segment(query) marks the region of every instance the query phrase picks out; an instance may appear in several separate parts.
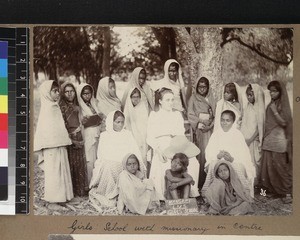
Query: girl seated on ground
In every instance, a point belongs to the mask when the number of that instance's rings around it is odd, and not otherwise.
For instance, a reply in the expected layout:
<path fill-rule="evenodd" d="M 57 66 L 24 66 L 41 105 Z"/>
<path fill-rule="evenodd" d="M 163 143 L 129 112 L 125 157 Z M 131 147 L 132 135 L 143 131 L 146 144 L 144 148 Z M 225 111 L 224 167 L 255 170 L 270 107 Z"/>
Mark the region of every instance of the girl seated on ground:
<path fill-rule="evenodd" d="M 247 192 L 239 179 L 237 174 L 234 170 L 229 162 L 225 160 L 219 160 L 214 168 L 214 172 L 215 178 L 207 190 L 205 195 L 207 203 L 206 204 L 206 208 L 210 214 L 233 215 L 243 215 L 254 212 L 251 205 L 252 200 L 250 196 Z"/>
<path fill-rule="evenodd" d="M 118 187 L 119 195 L 117 205 L 118 210 L 119 214 L 123 214 L 125 206 L 131 213 L 136 213 L 141 215 L 145 215 L 146 211 L 151 208 L 151 202 L 156 203 L 156 194 L 152 180 L 146 179 L 144 174 L 141 170 L 139 161 L 136 155 L 130 153 L 125 156 L 122 163 L 123 167 L 123 171 L 119 175 Z"/>
<path fill-rule="evenodd" d="M 195 183 L 193 179 L 187 172 L 187 167 L 189 164 L 189 160 L 187 156 L 185 154 L 181 153 L 176 153 L 172 159 L 171 164 L 171 169 L 167 169 L 166 172 L 165 176 L 166 190 L 165 195 L 166 199 L 185 199 L 189 198 L 191 186 L 192 185 L 196 184 Z"/>

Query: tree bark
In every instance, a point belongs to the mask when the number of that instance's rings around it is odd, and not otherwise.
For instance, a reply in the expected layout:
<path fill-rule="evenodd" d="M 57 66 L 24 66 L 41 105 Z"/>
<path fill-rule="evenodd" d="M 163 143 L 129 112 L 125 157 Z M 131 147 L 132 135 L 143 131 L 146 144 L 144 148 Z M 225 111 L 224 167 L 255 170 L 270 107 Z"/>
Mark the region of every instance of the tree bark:
<path fill-rule="evenodd" d="M 104 37 L 103 54 L 103 61 L 102 68 L 103 76 L 110 76 L 110 60 L 111 42 L 111 38 L 110 27 L 104 27 Z"/>
<path fill-rule="evenodd" d="M 210 85 L 214 90 L 215 96 L 218 100 L 221 96 L 223 81 L 222 76 L 223 55 L 221 50 L 220 43 L 222 40 L 219 28 L 191 28 L 189 33 L 186 28 L 180 27 L 176 27 L 175 31 L 179 41 L 180 46 L 187 55 L 186 58 L 188 62 L 189 69 L 190 75 L 190 79 L 187 90 L 188 94 L 187 98 L 189 98 L 192 91 L 192 87 L 197 79 L 203 76 L 209 79 Z"/>

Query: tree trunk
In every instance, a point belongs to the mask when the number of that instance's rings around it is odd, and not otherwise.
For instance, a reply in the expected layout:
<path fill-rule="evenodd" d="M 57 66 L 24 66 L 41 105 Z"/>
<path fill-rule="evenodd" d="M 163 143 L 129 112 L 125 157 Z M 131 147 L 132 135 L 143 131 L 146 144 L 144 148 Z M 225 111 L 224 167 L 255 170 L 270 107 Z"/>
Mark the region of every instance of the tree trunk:
<path fill-rule="evenodd" d="M 111 42 L 111 38 L 110 27 L 104 27 L 104 37 L 103 54 L 103 61 L 102 68 L 103 76 L 110 76 L 110 60 Z"/>
<path fill-rule="evenodd" d="M 190 79 L 187 92 L 191 94 L 191 89 L 197 79 L 201 77 L 206 77 L 210 81 L 210 85 L 214 90 L 215 97 L 220 100 L 222 89 L 220 86 L 223 86 L 222 72 L 223 58 L 222 50 L 220 46 L 221 38 L 221 33 L 219 28 L 196 28 L 192 27 L 189 34 L 186 28 L 180 27 L 175 28 L 175 32 L 178 38 L 181 47 L 187 55 L 186 58 L 188 62 L 189 69 L 190 75 Z M 187 96 L 188 99 L 191 96 Z"/>

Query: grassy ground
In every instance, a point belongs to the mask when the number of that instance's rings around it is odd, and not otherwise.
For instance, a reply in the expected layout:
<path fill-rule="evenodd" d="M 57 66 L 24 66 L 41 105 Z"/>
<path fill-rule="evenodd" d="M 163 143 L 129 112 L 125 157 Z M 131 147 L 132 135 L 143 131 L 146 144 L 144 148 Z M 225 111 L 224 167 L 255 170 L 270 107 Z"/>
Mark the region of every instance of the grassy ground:
<path fill-rule="evenodd" d="M 42 199 L 44 192 L 44 176 L 43 172 L 37 165 L 36 161 L 35 159 L 34 170 L 34 215 L 67 215 L 72 216 L 79 215 L 85 216 L 108 215 L 118 215 L 116 208 L 109 208 L 103 207 L 101 208 L 102 212 L 97 211 L 92 205 L 89 201 L 88 197 L 80 198 L 80 203 L 76 205 L 72 205 L 67 203 L 64 210 L 49 210 L 47 207 L 47 203 Z M 283 204 L 281 199 L 271 198 L 264 197 L 259 194 L 255 194 L 255 200 L 253 205 L 254 211 L 254 215 L 275 216 L 292 215 L 292 204 Z M 163 203 L 160 207 L 146 214 L 150 216 L 157 215 L 166 215 Z M 200 216 L 205 214 L 203 205 L 201 205 L 199 200 L 197 201 Z M 128 212 L 126 215 L 135 215 Z"/>

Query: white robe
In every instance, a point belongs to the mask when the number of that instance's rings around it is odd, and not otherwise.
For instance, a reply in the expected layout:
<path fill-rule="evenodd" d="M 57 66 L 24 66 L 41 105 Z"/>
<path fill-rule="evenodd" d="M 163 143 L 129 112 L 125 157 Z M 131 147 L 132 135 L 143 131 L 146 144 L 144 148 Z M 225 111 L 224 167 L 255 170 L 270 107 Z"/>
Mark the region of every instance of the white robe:
<path fill-rule="evenodd" d="M 158 147 L 163 151 L 168 147 L 173 136 L 180 135 L 184 135 L 184 121 L 180 112 L 178 111 L 168 111 L 161 109 L 157 112 L 151 112 L 148 121 L 147 136 L 147 140 L 148 144 L 152 147 L 153 151 L 153 156 L 151 165 L 150 174 L 149 178 L 153 180 L 158 196 L 159 200 L 165 200 L 164 194 L 165 192 L 165 171 L 171 168 L 171 158 L 167 162 L 163 162 L 161 155 L 157 151 Z M 195 156 L 189 159 L 188 173 L 192 176 L 193 180 L 197 183 L 199 176 L 199 163 Z M 199 195 L 197 184 L 191 186 L 191 197 L 195 197 Z"/>

